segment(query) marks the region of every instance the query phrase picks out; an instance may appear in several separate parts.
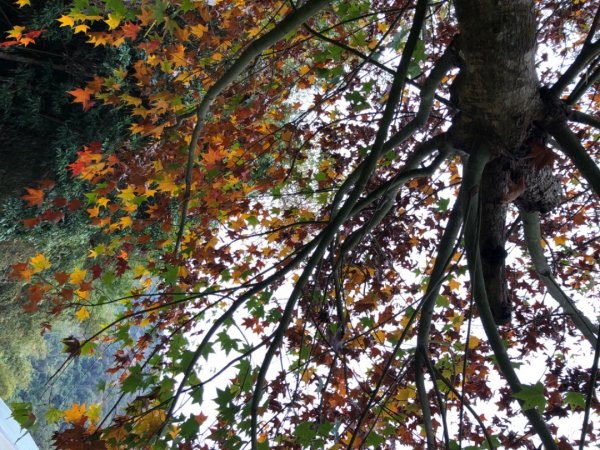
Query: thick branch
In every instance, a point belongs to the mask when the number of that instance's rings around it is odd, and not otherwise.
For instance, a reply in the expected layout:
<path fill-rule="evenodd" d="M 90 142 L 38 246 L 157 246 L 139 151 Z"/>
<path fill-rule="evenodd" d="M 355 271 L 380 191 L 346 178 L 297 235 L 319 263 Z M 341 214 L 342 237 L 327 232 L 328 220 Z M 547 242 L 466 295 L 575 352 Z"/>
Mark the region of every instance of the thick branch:
<path fill-rule="evenodd" d="M 420 318 L 417 339 L 417 346 L 415 354 L 415 375 L 418 399 L 421 406 L 423 423 L 426 431 L 427 447 L 432 450 L 436 448 L 435 437 L 431 424 L 431 413 L 424 378 L 423 370 L 428 358 L 427 353 L 429 342 L 429 335 L 435 303 L 446 269 L 455 251 L 455 245 L 462 223 L 462 204 L 467 193 L 461 191 L 451 213 L 439 246 L 426 293 L 426 300 L 424 301 Z"/>
<path fill-rule="evenodd" d="M 310 32 L 317 37 L 348 52 L 349 53 L 358 57 L 384 71 L 390 74 L 394 75 L 394 70 L 376 60 L 371 56 L 360 51 L 352 47 L 327 36 L 320 32 L 306 25 L 304 27 Z M 443 97 L 435 95 L 436 100 L 450 108 L 454 108 L 454 105 L 449 101 Z M 423 86 L 411 79 L 406 80 L 410 85 L 422 90 Z"/>
<path fill-rule="evenodd" d="M 374 155 L 377 159 L 387 152 L 392 150 L 414 134 L 420 127 L 424 125 L 429 116 L 437 88 L 446 74 L 452 67 L 456 65 L 456 51 L 451 44 L 434 65 L 421 90 L 421 101 L 417 113 L 413 119 L 384 143 L 378 154 Z M 333 202 L 332 210 L 335 211 L 346 193 L 353 186 L 367 162 L 366 159 L 351 173 L 337 192 Z M 404 69 L 405 73 L 408 69 L 408 63 Z M 399 70 L 402 65 L 402 60 L 398 68 Z M 413 45 L 413 51 L 416 44 L 416 41 Z M 411 58 L 406 58 L 409 62 Z"/>
<path fill-rule="evenodd" d="M 480 257 L 479 240 L 479 187 L 483 170 L 490 157 L 489 151 L 482 145 L 469 158 L 463 181 L 464 192 L 468 193 L 465 210 L 465 245 L 470 276 L 472 284 L 473 296 L 478 309 L 481 321 L 495 356 L 499 368 L 509 385 L 513 394 L 522 391 L 522 385 L 513 367 L 496 325 L 488 302 Z M 533 407 L 522 411 L 539 436 L 547 450 L 559 450 L 550 432 L 539 411 Z"/>
<path fill-rule="evenodd" d="M 251 444 L 252 450 L 257 449 L 258 406 L 263 393 L 266 374 L 271 362 L 283 339 L 283 335 L 289 324 L 297 301 L 314 268 L 317 264 L 336 235 L 340 226 L 345 222 L 363 192 L 366 185 L 375 169 L 387 138 L 389 128 L 394 118 L 396 107 L 400 102 L 410 61 L 414 52 L 425 18 L 428 0 L 418 0 L 412 26 L 400 63 L 395 74 L 386 104 L 372 148 L 363 165 L 357 176 L 356 183 L 338 212 L 333 209 L 331 223 L 320 233 L 322 237 L 315 251 L 308 261 L 288 300 L 273 339 L 265 355 L 258 374 L 251 404 Z"/>
<path fill-rule="evenodd" d="M 569 113 L 568 119 L 571 121 L 580 123 L 591 126 L 599 130 L 600 130 L 600 119 L 597 118 L 589 114 L 584 113 L 576 110 L 570 110 Z"/>
<path fill-rule="evenodd" d="M 595 56 L 600 53 L 600 40 L 599 40 L 592 44 L 584 45 L 581 51 L 567 70 L 566 70 L 552 87 L 550 92 L 555 96 L 560 98 L 561 94 L 567 87 Z"/>
<path fill-rule="evenodd" d="M 559 122 L 549 125 L 548 130 L 555 139 L 561 148 L 564 154 L 569 157 L 591 186 L 596 195 L 600 196 L 600 169 L 589 155 L 587 151 L 582 145 L 577 136 L 573 133 L 565 122 Z"/>
<path fill-rule="evenodd" d="M 571 106 L 582 97 L 584 93 L 600 79 L 600 67 L 597 67 L 589 76 L 587 75 L 583 77 L 577 84 L 573 90 L 565 101 L 567 105 Z M 598 60 L 595 62 L 598 63 Z"/>
<path fill-rule="evenodd" d="M 528 212 L 521 210 L 520 213 L 522 219 L 526 243 L 536 271 L 540 279 L 546 287 L 550 295 L 558 302 L 561 307 L 571 318 L 574 324 L 592 345 L 596 345 L 597 338 L 594 332 L 595 328 L 587 317 L 579 311 L 573 301 L 561 288 L 554 278 L 548 265 L 540 244 L 541 240 L 539 213 L 535 212 Z"/>

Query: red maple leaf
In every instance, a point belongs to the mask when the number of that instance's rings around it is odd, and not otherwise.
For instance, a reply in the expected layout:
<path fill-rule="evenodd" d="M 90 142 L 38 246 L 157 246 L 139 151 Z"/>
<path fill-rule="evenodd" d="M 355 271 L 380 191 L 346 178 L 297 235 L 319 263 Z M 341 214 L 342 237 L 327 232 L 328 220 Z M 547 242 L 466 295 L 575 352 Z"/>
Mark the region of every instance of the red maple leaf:
<path fill-rule="evenodd" d="M 44 198 L 44 193 L 42 189 L 24 188 L 29 193 L 20 197 L 27 201 L 28 206 L 41 206 L 43 202 Z"/>

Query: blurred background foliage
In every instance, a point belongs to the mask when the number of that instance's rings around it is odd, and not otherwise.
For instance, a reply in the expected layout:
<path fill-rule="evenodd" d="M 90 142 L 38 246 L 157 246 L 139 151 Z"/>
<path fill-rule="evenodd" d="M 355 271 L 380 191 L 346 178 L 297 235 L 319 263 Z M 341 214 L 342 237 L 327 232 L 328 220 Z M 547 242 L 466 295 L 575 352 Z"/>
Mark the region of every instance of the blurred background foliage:
<path fill-rule="evenodd" d="M 84 86 L 93 74 L 102 74 L 119 67 L 127 67 L 131 57 L 129 48 L 91 47 L 82 37 L 74 36 L 70 27 L 61 27 L 56 20 L 69 6 L 69 1 L 31 1 L 31 7 L 18 9 L 13 2 L 0 2 L 0 37 L 16 25 L 25 25 L 27 30 L 45 30 L 33 46 L 0 47 L 0 199 L 0 338 L 0 397 L 7 402 L 33 402 L 38 423 L 31 433 L 41 449 L 50 449 L 51 435 L 58 427 L 47 420 L 48 405 L 58 408 L 69 408 L 72 401 L 88 404 L 111 400 L 97 390 L 98 383 L 108 377 L 105 370 L 113 363 L 109 353 L 101 359 L 83 357 L 72 361 L 51 384 L 46 383 L 66 359 L 61 339 L 82 332 L 82 326 L 94 331 L 107 322 L 117 313 L 116 306 L 93 308 L 92 317 L 81 324 L 70 314 L 53 323 L 53 329 L 42 334 L 43 325 L 48 318 L 44 307 L 35 313 L 24 313 L 25 296 L 24 287 L 9 278 L 10 268 L 13 264 L 27 260 L 42 251 L 58 270 L 70 271 L 86 258 L 85 250 L 96 237 L 83 213 L 71 213 L 57 223 L 45 223 L 29 229 L 23 226 L 22 219 L 36 214 L 21 198 L 25 188 L 35 186 L 40 179 L 54 180 L 53 195 L 69 200 L 82 197 L 82 185 L 71 180 L 67 167 L 75 158 L 75 153 L 92 140 L 99 140 L 106 146 L 117 146 L 128 135 L 129 117 L 126 111 L 98 106 L 84 113 L 80 105 L 73 105 L 68 91 Z M 109 297 L 132 280 L 120 279 L 117 285 L 106 286 L 105 296 Z"/>

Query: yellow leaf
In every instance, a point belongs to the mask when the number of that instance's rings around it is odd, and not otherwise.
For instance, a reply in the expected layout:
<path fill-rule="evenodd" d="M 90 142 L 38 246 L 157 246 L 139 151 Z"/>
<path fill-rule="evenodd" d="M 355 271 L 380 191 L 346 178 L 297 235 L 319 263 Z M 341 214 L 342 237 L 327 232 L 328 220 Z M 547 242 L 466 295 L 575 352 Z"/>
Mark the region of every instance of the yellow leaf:
<path fill-rule="evenodd" d="M 77 268 L 70 274 L 69 283 L 78 285 L 84 282 L 87 271 L 79 268 Z"/>
<path fill-rule="evenodd" d="M 86 300 L 89 298 L 90 292 L 91 291 L 78 289 L 75 292 L 75 293 L 79 300 Z"/>
<path fill-rule="evenodd" d="M 16 0 L 17 5 L 21 8 L 27 5 L 31 5 L 30 0 Z"/>
<path fill-rule="evenodd" d="M 470 336 L 469 339 L 468 344 L 468 348 L 472 350 L 473 349 L 480 345 L 480 339 L 475 336 Z"/>
<path fill-rule="evenodd" d="M 217 52 L 212 55 L 212 59 L 216 61 L 221 61 L 223 57 L 221 53 Z"/>
<path fill-rule="evenodd" d="M 133 106 L 139 107 L 142 103 L 142 99 L 126 94 L 121 96 L 121 99 L 127 104 Z"/>
<path fill-rule="evenodd" d="M 310 71 L 310 69 L 308 65 L 304 65 L 299 68 L 299 72 L 300 76 L 303 76 Z"/>
<path fill-rule="evenodd" d="M 71 408 L 64 411 L 64 417 L 65 421 L 73 423 L 78 422 L 82 417 L 85 414 L 86 408 L 85 404 L 81 404 L 73 403 Z"/>
<path fill-rule="evenodd" d="M 449 282 L 449 289 L 453 291 L 459 289 L 461 285 L 462 284 L 454 279 L 450 279 Z"/>
<path fill-rule="evenodd" d="M 169 432 L 169 435 L 174 439 L 177 437 L 180 431 L 180 427 L 174 424 L 173 423 L 172 428 Z"/>
<path fill-rule="evenodd" d="M 89 208 L 86 210 L 91 218 L 95 218 L 99 216 L 100 210 L 98 206 L 94 206 L 94 207 Z"/>
<path fill-rule="evenodd" d="M 201 38 L 206 31 L 208 31 L 208 27 L 204 25 L 200 24 L 190 26 L 189 29 L 192 34 L 198 38 Z"/>
<path fill-rule="evenodd" d="M 74 34 L 81 33 L 82 33 L 86 34 L 89 29 L 89 26 L 84 24 L 80 24 L 80 25 L 75 26 L 74 30 Z"/>
<path fill-rule="evenodd" d="M 108 24 L 110 30 L 112 30 L 118 27 L 120 23 L 121 19 L 119 16 L 114 16 L 116 15 L 109 14 L 107 19 L 103 21 Z"/>
<path fill-rule="evenodd" d="M 121 191 L 117 196 L 126 202 L 130 202 L 134 200 L 136 196 L 131 186 L 129 186 L 125 189 L 121 190 Z"/>
<path fill-rule="evenodd" d="M 75 23 L 73 18 L 69 16 L 65 15 L 64 15 L 57 19 L 57 21 L 61 23 L 60 27 L 71 26 L 69 27 L 74 27 Z"/>
<path fill-rule="evenodd" d="M 99 420 L 100 416 L 101 408 L 100 403 L 93 403 L 95 404 L 91 404 L 87 412 L 87 416 L 92 422 L 96 422 Z"/>
<path fill-rule="evenodd" d="M 134 276 L 136 278 L 141 277 L 146 274 L 149 273 L 146 268 L 145 266 L 140 264 L 140 265 L 135 266 L 133 270 Z"/>
<path fill-rule="evenodd" d="M 566 243 L 566 238 L 564 235 L 554 236 L 553 241 L 558 245 L 565 245 Z"/>
<path fill-rule="evenodd" d="M 22 34 L 22 33 L 25 29 L 25 27 L 21 26 L 14 26 L 12 29 L 7 32 L 8 37 L 13 38 L 17 40 L 21 38 Z"/>
<path fill-rule="evenodd" d="M 31 258 L 30 263 L 33 268 L 33 273 L 37 273 L 42 271 L 51 267 L 51 264 L 49 260 L 41 253 Z"/>
<path fill-rule="evenodd" d="M 88 318 L 90 317 L 90 315 L 88 311 L 85 307 L 81 307 L 75 314 L 76 318 L 81 322 L 82 322 Z"/>
<path fill-rule="evenodd" d="M 385 333 L 384 331 L 379 329 L 373 333 L 373 336 L 378 343 L 385 343 Z"/>
<path fill-rule="evenodd" d="M 124 216 L 126 217 L 122 217 L 119 221 L 119 226 L 123 229 L 131 226 L 133 222 L 130 216 Z"/>
<path fill-rule="evenodd" d="M 154 410 L 141 417 L 135 424 L 133 428 L 133 432 L 141 436 L 147 434 L 153 433 L 159 429 L 162 425 L 165 419 L 166 415 L 164 410 Z"/>

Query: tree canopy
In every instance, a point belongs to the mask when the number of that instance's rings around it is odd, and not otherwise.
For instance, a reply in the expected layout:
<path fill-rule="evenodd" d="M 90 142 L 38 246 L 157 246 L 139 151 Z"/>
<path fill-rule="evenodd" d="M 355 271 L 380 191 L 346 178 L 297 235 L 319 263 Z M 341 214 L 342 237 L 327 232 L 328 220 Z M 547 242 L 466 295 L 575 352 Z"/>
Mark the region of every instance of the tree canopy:
<path fill-rule="evenodd" d="M 598 225 L 600 105 L 600 9 L 593 1 L 519 0 L 504 1 L 350 0 L 182 0 L 102 1 L 76 0 L 61 7 L 48 28 L 15 23 L 1 44 L 0 55 L 18 64 L 25 50 L 37 48 L 54 26 L 95 49 L 127 49 L 127 58 L 115 58 L 67 93 L 84 116 L 102 110 L 129 117 L 129 133 L 101 134 L 80 148 L 68 163 L 69 178 L 39 181 L 21 197 L 27 206 L 20 226 L 32 233 L 79 214 L 94 231 L 86 261 L 69 268 L 59 267 L 43 250 L 12 267 L 12 276 L 25 282 L 24 309 L 74 317 L 84 325 L 100 306 L 114 303 L 118 312 L 113 322 L 64 339 L 68 360 L 113 354 L 114 381 L 103 388 L 121 395 L 100 405 L 76 403 L 59 413 L 67 425 L 53 437 L 57 449 L 106 448 L 257 449 L 282 448 L 526 448 L 569 449 L 597 441 L 593 422 L 600 408 L 595 392 L 598 358 Z M 120 279 L 133 280 L 119 298 L 95 294 Z M 21 11 L 36 7 L 35 0 L 16 0 Z M 31 414 L 21 406 L 20 419 L 31 425 Z"/>

